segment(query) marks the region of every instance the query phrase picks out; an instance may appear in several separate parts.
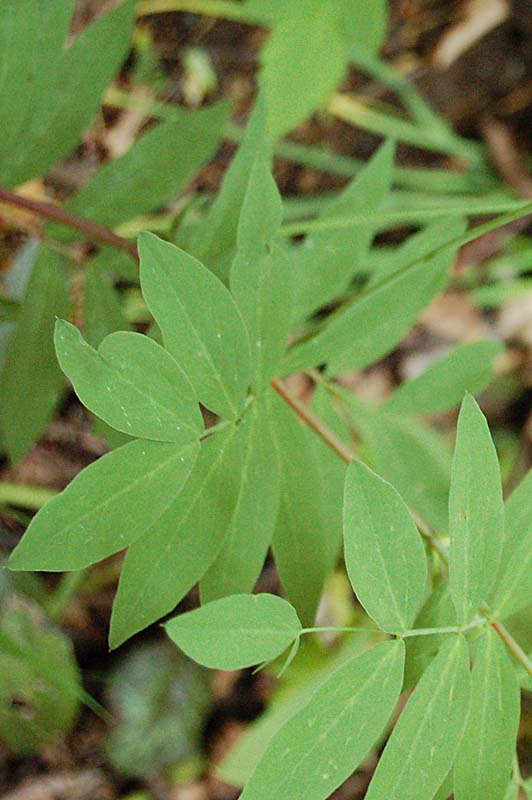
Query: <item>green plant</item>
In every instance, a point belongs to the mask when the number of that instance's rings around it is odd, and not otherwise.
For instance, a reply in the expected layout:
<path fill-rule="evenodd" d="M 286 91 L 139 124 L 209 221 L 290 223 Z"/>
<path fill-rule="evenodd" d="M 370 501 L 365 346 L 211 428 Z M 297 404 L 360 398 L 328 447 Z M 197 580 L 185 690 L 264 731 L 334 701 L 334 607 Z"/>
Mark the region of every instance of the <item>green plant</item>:
<path fill-rule="evenodd" d="M 220 106 L 166 122 L 143 136 L 126 156 L 102 168 L 66 207 L 55 211 L 38 204 L 33 208 L 51 219 L 49 236 L 67 246 L 77 230 L 106 246 L 88 266 L 84 339 L 77 326 L 61 318 L 54 324 L 57 362 L 87 409 L 106 426 L 115 448 L 85 469 L 35 516 L 8 563 L 12 570 L 77 571 L 127 548 L 111 622 L 110 643 L 113 648 L 167 614 L 199 583 L 202 607 L 167 622 L 167 634 L 188 655 L 209 668 L 228 669 L 267 664 L 283 656 L 281 672 L 296 670 L 310 639 L 326 629 L 341 635 L 344 646 L 269 720 L 269 728 L 247 762 L 244 798 L 326 798 L 389 733 L 389 737 L 367 795 L 370 800 L 444 798 L 453 793 L 457 800 L 501 799 L 524 784 L 514 763 L 521 686 L 529 686 L 532 664 L 506 621 L 532 604 L 530 527 L 532 471 L 503 505 L 499 463 L 485 419 L 473 396 L 490 382 L 501 344 L 485 339 L 457 347 L 419 376 L 400 385 L 383 404 L 370 403 L 343 388 L 337 377 L 347 370 L 367 368 L 394 350 L 425 308 L 448 286 L 458 247 L 531 212 L 531 204 L 485 201 L 390 209 L 391 186 L 397 179 L 393 142 L 386 142 L 351 183 L 310 218 L 287 217 L 270 169 L 276 138 L 310 113 L 331 92 L 349 61 L 344 31 L 346 3 L 329 19 L 337 58 L 314 87 L 311 73 L 292 107 L 275 74 L 285 58 L 294 26 L 301 40 L 306 7 L 316 10 L 315 36 L 326 4 L 313 0 L 277 23 L 277 3 L 267 4 L 275 30 L 264 57 L 261 96 L 219 194 L 202 216 L 186 218 L 175 234 L 178 245 L 145 231 L 139 237 L 140 284 L 150 335 L 132 332 L 107 274 L 120 271 L 135 283 L 136 246 L 110 229 L 167 201 L 213 151 L 226 118 Z M 22 308 L 5 304 L 18 323 L 4 366 L 4 437 L 14 459 L 21 456 L 49 415 L 63 385 L 51 351 L 52 314 L 68 317 L 71 309 L 57 252 L 46 245 L 35 264 Z M 318 601 L 343 552 L 348 579 L 362 609 L 356 625 L 314 627 Z M 475 169 L 483 162 L 476 148 L 444 130 L 410 92 L 405 96 L 418 122 L 393 129 L 404 138 L 469 157 Z M 17 385 L 27 357 L 42 367 L 39 401 L 30 406 L 13 403 L 10 387 Z M 445 438 L 417 417 L 455 408 L 463 397 L 453 458 Z M 270 547 L 287 600 L 268 594 L 251 595 Z M 419 230 L 390 252 L 372 246 L 377 231 L 413 221 Z M 291 394 L 286 377 L 303 371 L 314 387 L 311 407 Z M 178 169 L 167 137 L 200 141 L 192 166 L 186 147 Z M 483 225 L 468 227 L 464 215 L 508 211 Z M 402 689 L 413 691 L 399 720 L 390 724 Z M 127 254 L 126 266 L 116 267 L 112 247 Z M 358 59 L 375 72 L 383 69 L 365 53 Z M 138 167 L 156 169 L 153 181 L 145 182 Z M 202 408 L 218 418 L 206 428 Z M 259 5 L 248 1 L 238 12 L 246 14 Z M 30 425 L 19 433 L 21 417 Z M 380 120 L 365 116 L 368 127 Z"/>

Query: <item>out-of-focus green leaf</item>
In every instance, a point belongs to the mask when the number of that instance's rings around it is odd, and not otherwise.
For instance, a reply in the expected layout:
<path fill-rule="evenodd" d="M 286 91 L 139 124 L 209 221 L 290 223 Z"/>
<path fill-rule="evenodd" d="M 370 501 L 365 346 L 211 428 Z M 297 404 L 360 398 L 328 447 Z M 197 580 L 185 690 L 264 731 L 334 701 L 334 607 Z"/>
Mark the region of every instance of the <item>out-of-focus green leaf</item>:
<path fill-rule="evenodd" d="M 449 502 L 450 549 L 449 562 L 450 571 L 449 576 L 450 589 L 457 612 L 458 624 L 468 623 L 487 597 L 496 577 L 501 555 L 504 525 L 504 512 L 498 460 L 485 417 L 471 395 L 466 395 L 460 412 L 453 464 Z"/>
<path fill-rule="evenodd" d="M 258 595 L 247 594 L 233 595 L 208 603 L 193 611 L 177 616 L 166 624 L 166 630 L 173 642 L 191 658 L 203 665 L 214 669 L 233 670 L 250 666 L 274 659 L 290 646 L 300 635 L 301 625 L 295 610 L 288 602 L 274 595 L 263 593 Z"/>
<path fill-rule="evenodd" d="M 411 415 L 435 413 L 446 410 L 460 404 L 466 391 L 474 394 L 482 390 L 493 377 L 493 360 L 503 352 L 503 347 L 499 341 L 481 340 L 475 342 L 462 344 L 431 365 L 419 376 L 402 384 L 391 396 L 385 404 L 387 412 Z"/>
<path fill-rule="evenodd" d="M 121 157 L 105 164 L 67 205 L 69 211 L 111 227 L 164 205 L 176 197 L 183 187 L 196 173 L 201 166 L 212 157 L 221 140 L 228 113 L 227 105 L 223 103 L 194 112 L 179 112 L 179 118 L 156 126 L 143 136 Z"/>
<path fill-rule="evenodd" d="M 250 352 L 248 335 L 237 306 L 230 293 L 214 275 L 195 259 L 183 251 L 151 234 L 144 233 L 139 240 L 142 290 L 149 308 L 162 330 L 166 348 L 174 357 L 193 385 L 201 402 L 214 412 L 230 418 L 236 417 L 241 410 L 248 390 L 250 375 Z"/>
<path fill-rule="evenodd" d="M 379 283 L 366 289 L 345 307 L 341 308 L 327 319 L 320 331 L 289 351 L 284 366 L 284 373 L 296 372 L 327 363 L 327 374 L 335 375 L 348 369 L 361 369 L 387 354 L 396 346 L 424 308 L 445 286 L 449 279 L 449 269 L 454 257 L 454 251 L 445 250 L 432 257 L 418 258 L 407 268 L 390 276 Z M 446 227 L 447 240 L 452 240 L 465 229 L 461 220 L 455 220 Z"/>
<path fill-rule="evenodd" d="M 165 642 L 152 642 L 139 645 L 120 662 L 112 675 L 107 692 L 110 707 L 116 722 L 106 738 L 105 749 L 112 764 L 121 774 L 143 778 L 160 774 L 161 769 L 176 765 L 200 753 L 202 732 L 211 701 L 207 675 L 203 669 L 184 657 L 173 647 Z"/>
<path fill-rule="evenodd" d="M 92 260 L 87 270 L 84 288 L 84 316 L 86 340 L 93 347 L 97 348 L 106 336 L 117 331 L 129 331 L 131 327 L 124 315 L 118 293 L 114 288 L 109 277 Z"/>
<path fill-rule="evenodd" d="M 298 0 L 288 11 L 281 16 L 261 53 L 262 66 L 259 78 L 261 86 L 264 90 L 267 107 L 269 134 L 276 139 L 287 133 L 311 115 L 333 91 L 344 75 L 347 67 L 347 43 L 343 28 L 342 5 L 338 0 Z"/>
<path fill-rule="evenodd" d="M 57 404 L 64 382 L 63 376 L 55 358 L 53 343 L 53 330 L 56 316 L 68 316 L 70 304 L 65 285 L 61 257 L 47 248 L 43 248 L 33 268 L 15 330 L 8 344 L 0 378 L 0 418 L 5 442 L 10 458 L 14 461 L 20 460 L 41 432 Z"/>
<path fill-rule="evenodd" d="M 13 598 L 4 609 L 0 623 L 0 739 L 15 753 L 29 753 L 68 732 L 72 726 L 77 715 L 82 694 L 80 675 L 69 640 L 58 630 L 51 627 L 36 608 Z"/>
<path fill-rule="evenodd" d="M 290 254 L 291 268 L 295 272 L 294 281 L 297 291 L 297 318 L 308 316 L 340 295 L 347 287 L 352 276 L 363 272 L 368 251 L 375 233 L 375 225 L 369 225 L 331 231 L 317 231 L 307 236 L 302 245 L 292 250 Z M 324 211 L 318 218 L 341 217 L 377 211 L 390 187 L 395 149 L 392 143 L 385 143 L 357 176 Z"/>
<path fill-rule="evenodd" d="M 53 164 L 68 155 L 79 141 L 84 130 L 95 115 L 105 90 L 126 56 L 135 19 L 135 0 L 126 0 L 116 8 L 100 17 L 85 29 L 63 53 L 47 78 L 46 91 L 40 91 L 38 101 L 32 97 L 31 116 L 22 136 L 18 138 L 18 149 L 9 160 L 3 180 L 4 184 L 14 185 L 46 172 Z M 19 50 L 19 55 L 25 62 L 28 52 L 33 53 L 34 47 L 26 45 Z M 36 45 L 42 56 L 49 55 L 44 44 Z M 48 25 L 55 26 L 56 20 L 51 13 Z M 25 25 L 29 24 L 26 15 L 19 14 Z M 21 82 L 18 78 L 14 85 L 20 90 Z"/>

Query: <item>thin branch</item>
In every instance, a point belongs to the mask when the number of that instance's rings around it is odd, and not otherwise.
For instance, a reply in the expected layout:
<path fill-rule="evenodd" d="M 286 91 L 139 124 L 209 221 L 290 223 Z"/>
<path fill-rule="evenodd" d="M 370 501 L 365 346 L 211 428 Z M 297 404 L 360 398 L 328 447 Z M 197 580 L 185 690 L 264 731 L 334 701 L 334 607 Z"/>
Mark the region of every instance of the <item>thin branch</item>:
<path fill-rule="evenodd" d="M 23 209 L 44 219 L 55 221 L 81 233 L 85 238 L 92 242 L 104 244 L 128 253 L 133 259 L 138 260 L 137 248 L 135 243 L 120 236 L 107 227 L 78 216 L 64 209 L 52 204 L 25 197 L 0 186 L 0 202 L 12 206 Z"/>
<path fill-rule="evenodd" d="M 530 676 L 532 676 L 532 663 L 526 654 L 502 623 L 496 621 L 492 621 L 491 624 L 492 627 L 503 641 L 507 648 L 514 657 L 521 665 Z"/>

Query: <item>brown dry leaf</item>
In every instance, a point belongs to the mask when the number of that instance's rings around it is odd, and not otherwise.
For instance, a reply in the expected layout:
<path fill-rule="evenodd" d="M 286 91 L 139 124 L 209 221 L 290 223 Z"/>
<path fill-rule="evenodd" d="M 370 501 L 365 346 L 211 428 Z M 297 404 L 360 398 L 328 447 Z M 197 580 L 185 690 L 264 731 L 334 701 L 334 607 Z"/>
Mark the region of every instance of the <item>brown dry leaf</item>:
<path fill-rule="evenodd" d="M 469 341 L 490 336 L 491 332 L 488 324 L 467 294 L 458 292 L 449 292 L 435 299 L 421 316 L 421 321 L 425 328 L 443 339 L 454 342 Z"/>

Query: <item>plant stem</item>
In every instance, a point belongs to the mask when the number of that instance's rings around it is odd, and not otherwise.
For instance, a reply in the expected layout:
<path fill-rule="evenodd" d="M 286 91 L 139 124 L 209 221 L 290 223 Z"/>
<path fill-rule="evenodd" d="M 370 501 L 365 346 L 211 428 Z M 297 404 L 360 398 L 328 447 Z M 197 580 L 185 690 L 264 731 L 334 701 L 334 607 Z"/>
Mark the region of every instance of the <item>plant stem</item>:
<path fill-rule="evenodd" d="M 0 482 L 0 503 L 34 510 L 38 510 L 42 507 L 58 493 L 54 491 L 40 487 L 8 482 Z"/>
<path fill-rule="evenodd" d="M 55 221 L 81 233 L 89 241 L 105 244 L 128 253 L 133 258 L 138 260 L 138 256 L 136 244 L 118 235 L 108 228 L 95 222 L 83 218 L 55 205 L 25 197 L 0 186 L 0 202 L 23 209 L 42 218 Z"/>
<path fill-rule="evenodd" d="M 526 654 L 502 623 L 496 621 L 492 621 L 490 626 L 495 630 L 506 646 L 509 651 L 531 677 L 532 675 L 532 663 Z"/>
<path fill-rule="evenodd" d="M 401 634 L 401 638 L 409 638 L 421 636 L 464 633 L 475 628 L 485 625 L 488 621 L 483 617 L 474 620 L 466 625 L 460 626 L 450 626 L 438 628 L 422 628 L 409 630 Z"/>
<path fill-rule="evenodd" d="M 312 627 L 304 628 L 300 631 L 300 635 L 322 632 L 356 632 L 383 633 L 381 629 L 362 627 L 348 627 L 322 626 L 317 627 Z"/>

